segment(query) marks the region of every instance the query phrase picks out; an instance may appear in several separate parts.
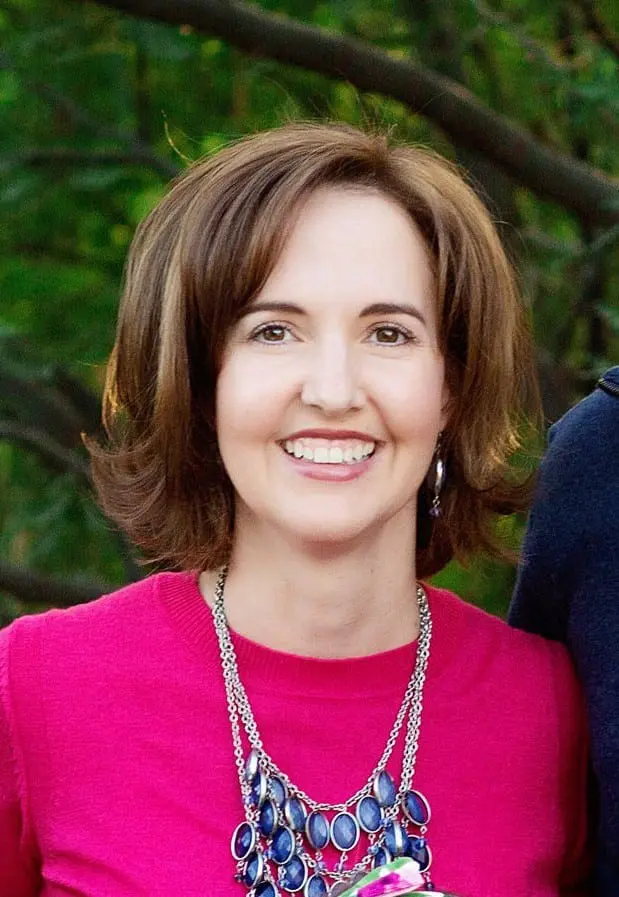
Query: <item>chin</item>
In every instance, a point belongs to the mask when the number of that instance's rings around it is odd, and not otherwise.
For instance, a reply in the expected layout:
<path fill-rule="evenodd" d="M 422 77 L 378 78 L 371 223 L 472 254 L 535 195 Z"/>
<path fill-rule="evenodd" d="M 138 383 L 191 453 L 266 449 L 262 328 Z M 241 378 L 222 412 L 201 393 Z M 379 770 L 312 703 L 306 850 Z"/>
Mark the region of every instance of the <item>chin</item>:
<path fill-rule="evenodd" d="M 350 548 L 375 534 L 384 522 L 375 519 L 343 518 L 338 519 L 331 515 L 321 514 L 318 519 L 301 520 L 297 518 L 292 525 L 283 527 L 293 540 L 306 545 L 310 551 L 329 554 Z"/>

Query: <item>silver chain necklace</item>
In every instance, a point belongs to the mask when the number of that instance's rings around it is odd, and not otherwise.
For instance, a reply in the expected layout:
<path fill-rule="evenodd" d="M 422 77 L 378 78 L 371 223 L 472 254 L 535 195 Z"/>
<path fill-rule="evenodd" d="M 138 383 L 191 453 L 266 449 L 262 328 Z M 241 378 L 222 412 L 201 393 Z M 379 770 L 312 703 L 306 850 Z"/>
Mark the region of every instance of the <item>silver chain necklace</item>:
<path fill-rule="evenodd" d="M 418 862 L 428 885 L 432 885 L 429 874 L 432 855 L 425 836 L 431 813 L 428 801 L 419 791 L 412 789 L 423 705 L 423 691 L 430 651 L 432 623 L 427 597 L 422 587 L 418 585 L 419 631 L 416 660 L 401 703 L 382 755 L 363 786 L 342 804 L 331 804 L 314 800 L 293 783 L 287 773 L 279 768 L 264 747 L 248 697 L 239 675 L 237 659 L 224 609 L 224 588 L 228 570 L 225 566 L 218 575 L 211 612 L 219 645 L 234 752 L 245 816 L 232 835 L 231 850 L 237 864 L 237 879 L 250 889 L 248 897 L 277 897 L 281 890 L 286 893 L 303 893 L 304 897 L 332 897 L 348 888 L 371 868 L 385 863 L 397 856 L 410 856 Z M 405 720 L 407 721 L 400 781 L 398 789 L 387 767 Z M 369 843 L 365 855 L 350 868 L 346 868 L 347 855 L 357 844 L 362 833 Z M 337 865 L 328 868 L 322 852 L 328 845 L 336 848 L 340 855 Z M 249 747 L 249 754 L 244 753 L 241 727 Z"/>

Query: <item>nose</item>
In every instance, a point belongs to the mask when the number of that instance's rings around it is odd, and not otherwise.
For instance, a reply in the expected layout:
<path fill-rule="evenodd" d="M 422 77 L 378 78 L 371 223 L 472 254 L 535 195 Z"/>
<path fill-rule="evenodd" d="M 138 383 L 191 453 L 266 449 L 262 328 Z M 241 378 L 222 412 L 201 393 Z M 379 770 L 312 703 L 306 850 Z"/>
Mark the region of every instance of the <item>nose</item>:
<path fill-rule="evenodd" d="M 364 392 L 359 381 L 359 372 L 354 350 L 345 340 L 332 336 L 315 346 L 308 361 L 308 367 L 304 377 L 301 395 L 302 400 L 306 405 L 318 408 L 325 414 L 333 416 L 363 407 L 365 400 Z"/>

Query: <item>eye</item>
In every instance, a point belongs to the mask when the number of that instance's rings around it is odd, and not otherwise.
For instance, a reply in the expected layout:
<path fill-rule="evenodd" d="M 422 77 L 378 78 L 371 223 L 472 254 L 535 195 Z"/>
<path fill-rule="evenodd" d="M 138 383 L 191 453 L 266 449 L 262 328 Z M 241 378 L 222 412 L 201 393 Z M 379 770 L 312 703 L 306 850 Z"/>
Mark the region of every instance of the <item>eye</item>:
<path fill-rule="evenodd" d="M 383 345 L 404 345 L 416 339 L 411 332 L 405 328 L 397 325 L 379 325 L 374 328 L 370 335 L 370 341 L 376 343 Z"/>
<path fill-rule="evenodd" d="M 262 343 L 279 344 L 288 342 L 294 338 L 290 330 L 286 325 L 275 323 L 269 323 L 262 325 L 254 330 L 250 336 L 251 340 Z"/>

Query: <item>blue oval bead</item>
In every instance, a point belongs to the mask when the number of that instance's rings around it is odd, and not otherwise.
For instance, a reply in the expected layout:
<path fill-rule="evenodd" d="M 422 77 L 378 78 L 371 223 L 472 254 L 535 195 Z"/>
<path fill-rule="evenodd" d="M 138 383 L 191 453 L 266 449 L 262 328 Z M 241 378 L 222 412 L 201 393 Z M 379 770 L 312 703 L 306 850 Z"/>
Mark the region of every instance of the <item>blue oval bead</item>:
<path fill-rule="evenodd" d="M 308 870 L 304 860 L 298 856 L 294 856 L 280 869 L 279 882 L 280 886 L 289 893 L 294 893 L 303 889 L 306 883 L 308 876 Z"/>
<path fill-rule="evenodd" d="M 328 891 L 327 886 L 323 878 L 317 874 L 313 874 L 308 880 L 305 886 L 304 893 L 304 897 L 328 897 Z"/>
<path fill-rule="evenodd" d="M 304 831 L 307 818 L 307 811 L 305 806 L 299 798 L 293 797 L 288 797 L 284 803 L 283 811 L 286 820 L 294 832 L 300 832 Z"/>
<path fill-rule="evenodd" d="M 375 833 L 381 828 L 382 822 L 382 814 L 380 806 L 377 800 L 373 797 L 369 796 L 365 796 L 359 800 L 356 810 L 356 816 L 360 826 L 366 833 Z"/>
<path fill-rule="evenodd" d="M 273 801 L 268 799 L 262 805 L 259 816 L 259 828 L 262 834 L 268 838 L 273 834 L 277 825 L 277 810 Z"/>
<path fill-rule="evenodd" d="M 282 808 L 286 799 L 288 796 L 287 788 L 284 782 L 278 777 L 272 777 L 269 782 L 269 793 L 278 809 Z"/>
<path fill-rule="evenodd" d="M 329 824 L 324 814 L 318 811 L 313 811 L 308 817 L 306 822 L 305 831 L 307 839 L 312 847 L 317 850 L 321 850 L 328 844 L 330 835 Z"/>
<path fill-rule="evenodd" d="M 408 835 L 406 831 L 400 823 L 396 821 L 390 821 L 385 825 L 384 842 L 386 847 L 394 858 L 399 856 L 403 853 L 407 846 Z"/>
<path fill-rule="evenodd" d="M 431 813 L 429 803 L 422 793 L 414 790 L 408 790 L 404 796 L 402 804 L 402 808 L 405 814 L 410 821 L 419 826 L 425 825 L 430 821 Z"/>
<path fill-rule="evenodd" d="M 267 797 L 268 787 L 268 779 L 260 769 L 253 779 L 250 795 L 251 804 L 254 806 L 261 807 Z"/>
<path fill-rule="evenodd" d="M 252 750 L 248 756 L 245 765 L 245 778 L 248 783 L 252 783 L 259 769 L 259 758 L 256 751 Z"/>
<path fill-rule="evenodd" d="M 431 865 L 432 859 L 431 851 L 425 839 L 416 837 L 409 837 L 406 853 L 419 864 L 421 873 L 427 871 Z"/>
<path fill-rule="evenodd" d="M 256 851 L 250 855 L 243 870 L 242 880 L 245 885 L 250 888 L 260 882 L 264 876 L 265 866 L 264 858 L 261 853 Z"/>
<path fill-rule="evenodd" d="M 269 882 L 265 881 L 258 886 L 255 891 L 255 897 L 278 897 L 278 893 L 275 887 Z"/>
<path fill-rule="evenodd" d="M 392 858 L 388 850 L 383 846 L 378 848 L 375 854 L 373 862 L 373 868 L 385 865 L 390 862 L 391 862 Z"/>
<path fill-rule="evenodd" d="M 394 805 L 397 797 L 397 791 L 394 780 L 388 771 L 382 769 L 374 778 L 373 786 L 374 796 L 381 807 L 390 807 Z"/>
<path fill-rule="evenodd" d="M 273 836 L 271 846 L 271 855 L 274 862 L 278 865 L 282 865 L 288 862 L 294 854 L 296 845 L 294 836 L 290 829 L 284 826 L 280 826 L 276 830 Z"/>
<path fill-rule="evenodd" d="M 338 850 L 343 851 L 351 850 L 358 842 L 360 835 L 359 825 L 355 817 L 351 814 L 347 812 L 340 812 L 333 818 L 330 828 L 331 839 L 333 844 Z"/>
<path fill-rule="evenodd" d="M 235 860 L 245 860 L 254 849 L 256 842 L 256 834 L 253 826 L 249 823 L 243 821 L 235 830 L 232 836 L 231 843 L 231 853 Z"/>

